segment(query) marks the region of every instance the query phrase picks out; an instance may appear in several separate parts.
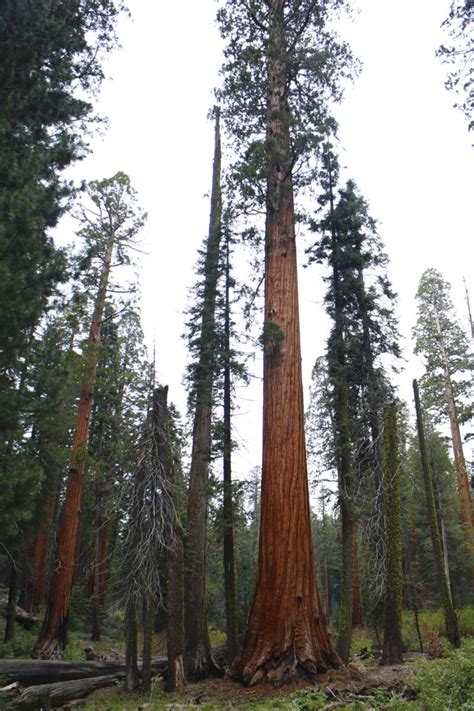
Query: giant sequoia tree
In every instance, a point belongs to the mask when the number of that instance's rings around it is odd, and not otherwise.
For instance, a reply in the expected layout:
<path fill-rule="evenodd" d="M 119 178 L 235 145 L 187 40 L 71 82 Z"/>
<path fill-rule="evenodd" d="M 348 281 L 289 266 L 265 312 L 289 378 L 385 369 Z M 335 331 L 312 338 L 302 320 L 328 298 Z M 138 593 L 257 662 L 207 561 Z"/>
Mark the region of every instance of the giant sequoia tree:
<path fill-rule="evenodd" d="M 265 238 L 265 312 L 263 333 L 264 369 L 263 458 L 260 539 L 257 584 L 246 637 L 240 654 L 233 664 L 233 675 L 251 685 L 263 679 L 283 681 L 302 675 L 313 676 L 319 671 L 340 663 L 328 638 L 316 584 L 312 549 L 306 461 L 298 304 L 294 188 L 312 177 L 306 161 L 317 145 L 328 119 L 325 98 L 339 95 L 339 78 L 344 69 L 348 72 L 349 52 L 327 28 L 328 16 L 342 3 L 287 0 L 268 0 L 264 2 L 227 0 L 218 15 L 221 32 L 227 41 L 222 97 L 227 124 L 240 159 L 234 170 L 235 185 L 247 208 L 256 203 L 264 204 L 266 215 Z"/>

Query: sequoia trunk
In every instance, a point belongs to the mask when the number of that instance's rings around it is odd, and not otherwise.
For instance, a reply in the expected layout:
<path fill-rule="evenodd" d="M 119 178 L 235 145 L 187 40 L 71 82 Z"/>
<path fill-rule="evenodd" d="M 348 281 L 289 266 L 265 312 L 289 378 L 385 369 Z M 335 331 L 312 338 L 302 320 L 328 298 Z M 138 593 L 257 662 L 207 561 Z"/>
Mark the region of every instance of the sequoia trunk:
<path fill-rule="evenodd" d="M 256 589 L 245 641 L 232 669 L 233 676 L 253 685 L 263 679 L 280 683 L 302 675 L 314 678 L 317 672 L 339 664 L 340 660 L 331 646 L 317 589 L 312 548 L 304 428 L 304 414 L 301 363 L 293 194 L 289 140 L 289 116 L 286 98 L 286 78 L 284 22 L 284 3 L 280 0 L 272 0 L 270 12 L 272 20 L 268 53 L 267 134 L 267 201 L 265 279 L 263 446 L 263 457 L 259 557 Z"/>

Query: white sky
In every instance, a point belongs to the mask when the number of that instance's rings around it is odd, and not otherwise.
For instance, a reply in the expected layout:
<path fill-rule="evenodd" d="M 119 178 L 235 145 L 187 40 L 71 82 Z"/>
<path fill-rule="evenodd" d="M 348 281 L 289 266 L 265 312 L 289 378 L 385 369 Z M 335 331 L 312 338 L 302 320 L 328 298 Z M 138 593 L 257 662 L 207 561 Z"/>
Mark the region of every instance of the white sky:
<path fill-rule="evenodd" d="M 462 277 L 467 279 L 474 307 L 473 248 L 474 167 L 472 141 L 463 114 L 452 107 L 454 97 L 444 89 L 445 69 L 434 55 L 443 37 L 440 27 L 449 10 L 450 0 L 359 0 L 360 13 L 351 22 L 345 21 L 341 32 L 364 64 L 361 76 L 347 90 L 343 105 L 337 109 L 343 153 L 341 160 L 369 203 L 372 216 L 379 220 L 379 229 L 391 261 L 389 274 L 399 297 L 399 317 L 409 363 L 400 379 L 400 392 L 411 404 L 411 380 L 422 373 L 411 353 L 410 333 L 416 319 L 415 292 L 422 273 L 428 267 L 438 268 L 452 284 L 459 315 L 467 323 Z M 170 397 L 184 413 L 186 398 L 181 382 L 187 355 L 182 341 L 184 309 L 199 246 L 207 231 L 214 128 L 206 119 L 221 62 L 221 43 L 214 21 L 217 4 L 212 0 L 181 0 L 177 2 L 127 0 L 134 20 L 121 20 L 119 31 L 122 48 L 107 61 L 106 72 L 111 79 L 104 83 L 97 110 L 111 120 L 106 136 L 93 142 L 93 154 L 73 169 L 77 179 L 102 179 L 122 170 L 128 174 L 149 217 L 143 236 L 147 254 L 143 264 L 143 321 L 148 344 L 156 338 L 158 379 L 170 387 Z M 304 379 L 307 387 L 314 359 L 323 352 L 327 328 L 321 302 L 323 290 L 319 272 L 303 270 L 300 277 L 301 317 Z M 239 388 L 241 410 L 234 421 L 242 446 L 236 461 L 237 474 L 245 476 L 252 467 L 260 464 L 260 387 L 244 392 Z"/>

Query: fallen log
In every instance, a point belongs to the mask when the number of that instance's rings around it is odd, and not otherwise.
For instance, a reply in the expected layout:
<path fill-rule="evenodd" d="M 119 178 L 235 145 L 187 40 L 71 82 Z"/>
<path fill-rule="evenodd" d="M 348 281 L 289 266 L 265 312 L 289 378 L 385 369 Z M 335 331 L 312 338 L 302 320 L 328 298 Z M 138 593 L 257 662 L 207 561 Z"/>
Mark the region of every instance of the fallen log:
<path fill-rule="evenodd" d="M 124 673 L 101 676 L 88 678 L 29 687 L 13 700 L 7 703 L 4 707 L 4 711 L 44 711 L 62 706 L 66 703 L 73 700 L 84 698 L 96 690 L 109 686 L 113 686 L 118 680 L 124 678 Z"/>
<path fill-rule="evenodd" d="M 15 620 L 21 624 L 24 628 L 28 630 L 38 623 L 39 619 L 32 615 L 22 608 L 17 606 L 15 608 Z M 6 618 L 8 613 L 7 609 L 8 601 L 6 598 L 0 598 L 0 615 Z"/>
<path fill-rule="evenodd" d="M 26 660 L 16 659 L 14 660 L 0 660 L 0 677 L 19 682 L 24 686 L 60 682 L 123 673 L 125 669 L 125 664 L 113 662 L 70 661 L 62 660 Z M 152 672 L 157 673 L 163 673 L 167 667 L 167 657 L 155 657 L 152 662 Z"/>

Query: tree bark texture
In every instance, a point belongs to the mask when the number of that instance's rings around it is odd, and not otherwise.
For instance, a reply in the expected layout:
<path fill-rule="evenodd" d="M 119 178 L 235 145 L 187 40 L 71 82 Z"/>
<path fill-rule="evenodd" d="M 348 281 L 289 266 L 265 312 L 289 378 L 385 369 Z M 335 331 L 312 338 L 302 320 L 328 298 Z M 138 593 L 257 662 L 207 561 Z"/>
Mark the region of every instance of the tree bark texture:
<path fill-rule="evenodd" d="M 38 711 L 54 708 L 62 707 L 69 701 L 83 698 L 95 691 L 99 689 L 115 685 L 118 679 L 123 678 L 123 672 L 118 674 L 87 678 L 49 684 L 43 684 L 39 686 L 32 686 L 27 689 L 15 699 L 6 705 L 5 711 Z"/>
<path fill-rule="evenodd" d="M 394 402 L 384 409 L 384 483 L 385 581 L 384 636 L 381 664 L 386 665 L 403 663 L 402 623 L 403 583 L 401 529 L 400 478 L 396 413 L 396 406 Z"/>
<path fill-rule="evenodd" d="M 256 589 L 245 640 L 232 668 L 232 675 L 250 685 L 265 679 L 270 682 L 282 683 L 300 676 L 314 678 L 317 672 L 341 663 L 331 646 L 317 589 L 312 547 L 304 429 L 304 413 L 301 365 L 293 194 L 286 94 L 286 67 L 284 59 L 284 9 L 282 0 L 271 0 L 272 24 L 268 54 L 267 135 L 267 202 L 265 280 L 263 448 L 260 539 Z"/>
<path fill-rule="evenodd" d="M 58 537 L 58 545 L 45 618 L 39 638 L 33 650 L 33 657 L 51 658 L 59 647 L 65 647 L 67 640 L 67 624 L 79 536 L 82 490 L 85 470 L 89 424 L 92 407 L 98 352 L 100 344 L 100 331 L 114 247 L 114 232 L 108 238 L 100 282 L 92 318 L 83 380 L 81 389 L 68 473 L 67 488 Z"/>
<path fill-rule="evenodd" d="M 82 661 L 44 660 L 24 660 L 20 659 L 10 660 L 0 659 L 0 676 L 9 680 L 20 682 L 22 686 L 27 686 L 52 683 L 99 676 L 125 674 L 125 665 L 117 663 Z M 166 670 L 167 662 L 166 657 L 154 657 L 152 663 L 153 672 L 162 674 Z"/>
<path fill-rule="evenodd" d="M 127 601 L 125 615 L 125 632 L 126 654 L 125 686 L 126 690 L 131 691 L 138 689 L 139 684 L 138 661 L 138 646 L 137 613 L 135 600 L 132 598 Z"/>
<path fill-rule="evenodd" d="M 158 456 L 163 466 L 163 472 L 169 488 L 169 496 L 168 501 L 172 509 L 167 514 L 169 524 L 166 528 L 167 542 L 167 583 L 166 596 L 167 618 L 167 645 L 168 667 L 166 678 L 166 690 L 170 692 L 181 689 L 185 684 L 184 661 L 184 606 L 183 575 L 183 539 L 182 530 L 178 515 L 179 507 L 177 474 L 170 441 L 168 404 L 167 406 L 168 386 L 155 388 L 153 396 L 153 415 L 155 422 L 156 441 Z"/>
<path fill-rule="evenodd" d="M 205 278 L 200 338 L 201 343 L 195 390 L 195 405 L 190 475 L 188 497 L 187 525 L 185 545 L 185 664 L 187 677 L 191 680 L 197 680 L 219 671 L 211 653 L 207 625 L 206 561 L 208 496 L 208 479 L 211 450 L 211 426 L 213 391 L 216 296 L 219 271 L 219 255 L 221 239 L 221 223 L 222 209 L 220 180 L 221 170 L 221 151 L 219 121 L 218 115 L 216 120 L 210 220 L 205 262 Z"/>
<path fill-rule="evenodd" d="M 101 636 L 102 611 L 105 603 L 106 577 L 107 562 L 111 524 L 111 520 L 109 516 L 103 509 L 103 505 L 100 496 L 97 503 L 97 509 L 95 539 L 95 552 L 92 599 L 92 626 L 91 641 L 99 641 Z"/>
<path fill-rule="evenodd" d="M 30 576 L 27 584 L 26 597 L 26 609 L 31 612 L 37 612 L 40 606 L 46 599 L 48 588 L 48 582 L 50 567 L 50 560 L 52 545 L 53 526 L 58 504 L 58 486 L 56 483 L 56 490 L 46 495 L 46 500 L 39 517 L 38 528 L 35 539 L 32 559 Z"/>
<path fill-rule="evenodd" d="M 428 457 L 420 400 L 417 381 L 413 380 L 413 384 L 421 462 L 424 481 L 433 552 L 436 572 L 444 610 L 447 637 L 451 643 L 456 648 L 460 646 L 460 638 L 456 613 L 453 607 L 447 579 L 445 573 L 439 523 L 436 508 L 433 479 Z"/>

